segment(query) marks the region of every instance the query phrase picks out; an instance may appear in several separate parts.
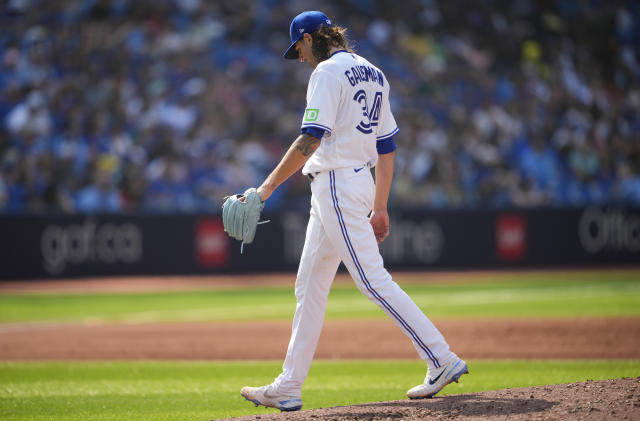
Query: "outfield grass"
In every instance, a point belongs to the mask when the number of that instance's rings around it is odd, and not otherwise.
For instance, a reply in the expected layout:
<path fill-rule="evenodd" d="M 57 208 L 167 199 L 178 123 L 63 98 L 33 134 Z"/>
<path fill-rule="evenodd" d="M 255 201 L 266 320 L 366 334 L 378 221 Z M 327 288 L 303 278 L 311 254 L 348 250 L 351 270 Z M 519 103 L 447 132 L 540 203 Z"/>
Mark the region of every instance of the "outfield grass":
<path fill-rule="evenodd" d="M 256 408 L 239 396 L 239 389 L 244 385 L 258 385 L 268 383 L 280 372 L 280 363 L 272 362 L 151 362 L 49 363 L 0 363 L 0 417 L 4 420 L 67 420 L 71 421 L 106 420 L 206 420 L 225 417 L 278 412 L 270 409 Z M 425 366 L 420 362 L 396 361 L 315 361 L 303 391 L 304 408 L 308 409 L 405 398 L 404 391 L 423 380 Z M 469 361 L 470 375 L 463 376 L 460 383 L 448 386 L 441 395 L 477 392 L 487 390 L 613 378 L 640 376 L 640 361 L 485 361 Z"/>
<path fill-rule="evenodd" d="M 636 272 L 609 273 L 605 271 L 590 273 L 527 273 L 515 276 L 511 279 L 501 276 L 498 283 L 484 282 L 445 284 L 405 284 L 400 277 L 396 279 L 418 305 L 432 318 L 523 317 L 591 317 L 640 316 L 640 274 Z M 290 320 L 295 308 L 295 299 L 292 287 L 253 288 L 244 286 L 233 290 L 190 291 L 163 293 L 81 294 L 63 295 L 41 294 L 0 294 L 0 322 L 45 321 L 142 322 L 217 321 L 224 320 L 250 320 L 256 317 L 273 320 Z M 385 314 L 372 304 L 351 284 L 333 286 L 327 310 L 327 319 L 386 318 Z"/>

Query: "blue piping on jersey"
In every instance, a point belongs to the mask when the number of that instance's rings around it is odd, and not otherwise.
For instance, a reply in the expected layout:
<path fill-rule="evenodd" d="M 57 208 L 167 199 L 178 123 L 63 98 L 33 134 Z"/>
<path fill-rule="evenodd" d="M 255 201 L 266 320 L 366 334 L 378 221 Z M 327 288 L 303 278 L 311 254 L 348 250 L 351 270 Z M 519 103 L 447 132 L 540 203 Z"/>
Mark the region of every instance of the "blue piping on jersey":
<path fill-rule="evenodd" d="M 432 352 L 422 341 L 416 333 L 400 315 L 371 285 L 368 280 L 351 244 L 341 211 L 338 205 L 337 191 L 335 185 L 335 171 L 329 171 L 330 179 L 330 189 L 334 206 L 342 233 L 349 252 L 363 283 L 368 291 L 392 314 L 411 336 L 414 340 L 425 352 L 436 368 L 440 367 L 439 362 Z"/>
<path fill-rule="evenodd" d="M 301 126 L 302 128 L 309 127 L 314 127 L 322 129 L 327 131 L 330 133 L 332 133 L 332 131 L 329 127 L 321 125 L 322 124 L 312 123 L 305 123 Z"/>
<path fill-rule="evenodd" d="M 336 54 L 342 52 L 347 52 L 348 54 L 348 50 L 344 49 L 336 51 L 329 56 L 329 58 L 330 58 Z"/>
<path fill-rule="evenodd" d="M 380 136 L 377 137 L 377 139 L 378 141 L 386 139 L 386 138 L 394 136 L 395 134 L 399 132 L 399 129 L 396 127 L 393 131 L 387 134 Z"/>

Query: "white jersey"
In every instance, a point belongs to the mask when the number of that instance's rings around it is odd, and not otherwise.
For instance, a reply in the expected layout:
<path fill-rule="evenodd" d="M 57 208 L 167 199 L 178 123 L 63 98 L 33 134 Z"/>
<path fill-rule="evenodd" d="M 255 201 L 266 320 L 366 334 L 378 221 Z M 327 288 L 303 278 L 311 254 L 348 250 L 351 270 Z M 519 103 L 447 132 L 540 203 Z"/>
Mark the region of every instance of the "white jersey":
<path fill-rule="evenodd" d="M 373 167 L 379 158 L 375 143 L 392 137 L 398 130 L 395 120 L 390 109 L 389 98 L 390 87 L 388 81 L 382 72 L 365 59 L 344 49 L 319 64 L 311 75 L 307 91 L 307 106 L 303 117 L 302 128 L 315 128 L 325 130 L 321 143 L 302 169 L 303 174 L 315 173 L 342 168 L 366 165 Z"/>

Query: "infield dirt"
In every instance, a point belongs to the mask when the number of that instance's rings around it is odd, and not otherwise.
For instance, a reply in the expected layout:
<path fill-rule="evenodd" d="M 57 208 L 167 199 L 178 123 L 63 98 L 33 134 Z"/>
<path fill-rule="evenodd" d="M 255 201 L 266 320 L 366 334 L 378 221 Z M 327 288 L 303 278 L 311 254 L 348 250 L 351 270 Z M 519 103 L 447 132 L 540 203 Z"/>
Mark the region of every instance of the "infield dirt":
<path fill-rule="evenodd" d="M 0 360 L 84 360 L 155 359 L 282 359 L 285 355 L 290 333 L 290 322 L 229 322 L 221 323 L 130 324 L 110 325 L 26 323 L 0 325 Z M 441 330 L 456 353 L 467 358 L 640 358 L 640 319 L 579 319 L 539 320 L 495 320 L 435 321 L 436 326 Z M 316 358 L 417 358 L 416 352 L 408 339 L 393 323 L 385 319 L 377 321 L 326 321 L 316 354 Z"/>

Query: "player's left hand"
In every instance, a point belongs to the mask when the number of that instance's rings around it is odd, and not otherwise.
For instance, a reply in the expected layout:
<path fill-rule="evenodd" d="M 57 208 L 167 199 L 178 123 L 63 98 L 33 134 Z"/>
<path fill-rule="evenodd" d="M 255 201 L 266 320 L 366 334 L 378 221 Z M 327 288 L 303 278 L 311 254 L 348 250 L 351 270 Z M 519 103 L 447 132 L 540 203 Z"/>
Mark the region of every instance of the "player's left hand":
<path fill-rule="evenodd" d="M 244 244 L 251 244 L 254 239 L 257 227 L 261 213 L 264 207 L 264 203 L 254 187 L 245 191 L 242 195 L 238 194 L 226 197 L 222 207 L 222 213 L 224 229 L 231 237 L 243 242 L 241 249 L 242 250 Z"/>
<path fill-rule="evenodd" d="M 387 211 L 376 211 L 374 210 L 371 214 L 370 218 L 370 222 L 372 226 L 377 242 L 380 243 L 389 235 L 389 217 Z"/>

